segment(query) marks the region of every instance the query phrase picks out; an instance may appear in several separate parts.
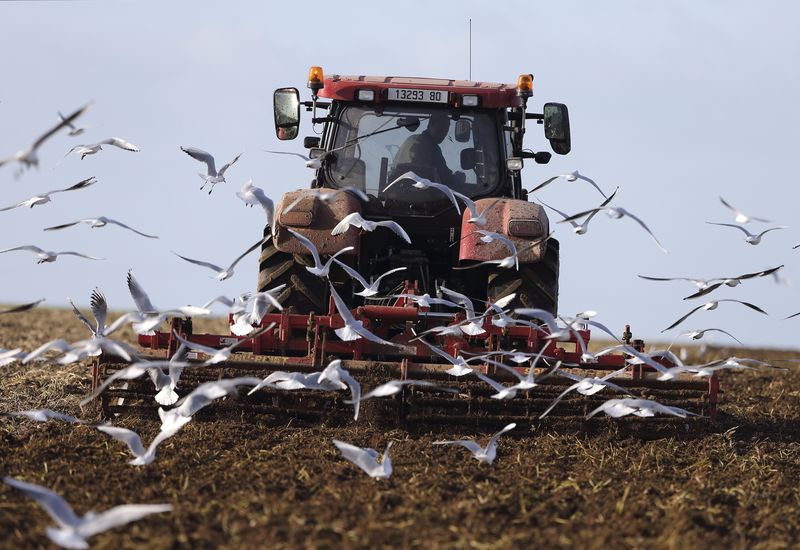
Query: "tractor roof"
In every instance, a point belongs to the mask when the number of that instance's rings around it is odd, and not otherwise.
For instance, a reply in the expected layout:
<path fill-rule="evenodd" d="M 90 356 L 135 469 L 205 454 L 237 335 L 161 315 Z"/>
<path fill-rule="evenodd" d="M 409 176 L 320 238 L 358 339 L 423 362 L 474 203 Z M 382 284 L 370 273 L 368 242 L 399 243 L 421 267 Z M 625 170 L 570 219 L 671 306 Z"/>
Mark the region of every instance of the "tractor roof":
<path fill-rule="evenodd" d="M 349 76 L 333 75 L 324 77 L 324 88 L 319 91 L 320 97 L 341 101 L 355 101 L 356 90 L 376 90 L 376 102 L 383 102 L 386 98 L 385 90 L 392 88 L 439 90 L 448 92 L 450 99 L 448 103 L 460 105 L 462 95 L 480 95 L 480 105 L 485 108 L 504 108 L 520 106 L 520 100 L 517 95 L 515 84 L 479 82 L 472 81 L 415 77 L 383 76 Z"/>

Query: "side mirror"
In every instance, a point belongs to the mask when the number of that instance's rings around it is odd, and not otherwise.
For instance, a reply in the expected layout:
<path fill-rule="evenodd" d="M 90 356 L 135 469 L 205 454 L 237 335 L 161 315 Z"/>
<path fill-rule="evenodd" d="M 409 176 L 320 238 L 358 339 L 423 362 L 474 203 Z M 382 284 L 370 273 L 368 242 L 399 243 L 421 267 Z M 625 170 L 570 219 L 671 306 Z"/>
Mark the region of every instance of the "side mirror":
<path fill-rule="evenodd" d="M 461 143 L 465 143 L 469 141 L 471 136 L 471 121 L 464 119 L 459 119 L 455 125 L 455 140 Z"/>
<path fill-rule="evenodd" d="M 276 133 L 279 140 L 291 140 L 296 138 L 299 132 L 300 112 L 300 106 L 299 93 L 296 88 L 281 88 L 276 90 L 273 97 L 274 107 L 274 117 Z"/>
<path fill-rule="evenodd" d="M 476 153 L 474 148 L 466 148 L 460 151 L 460 165 L 463 170 L 470 170 L 475 168 L 476 164 Z"/>
<path fill-rule="evenodd" d="M 545 103 L 543 113 L 545 137 L 549 140 L 552 148 L 555 153 L 562 155 L 569 153 L 571 149 L 571 142 L 568 109 L 566 105 L 558 103 Z"/>

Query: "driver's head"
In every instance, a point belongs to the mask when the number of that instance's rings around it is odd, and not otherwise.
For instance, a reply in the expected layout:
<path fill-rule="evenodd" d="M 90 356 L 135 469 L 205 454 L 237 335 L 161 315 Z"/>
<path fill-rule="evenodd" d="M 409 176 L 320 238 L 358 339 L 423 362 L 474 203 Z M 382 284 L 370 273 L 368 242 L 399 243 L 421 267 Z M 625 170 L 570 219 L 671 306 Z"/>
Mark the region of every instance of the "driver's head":
<path fill-rule="evenodd" d="M 444 112 L 434 112 L 431 116 L 428 125 L 428 131 L 437 143 L 441 143 L 448 133 L 450 124 L 449 115 Z"/>

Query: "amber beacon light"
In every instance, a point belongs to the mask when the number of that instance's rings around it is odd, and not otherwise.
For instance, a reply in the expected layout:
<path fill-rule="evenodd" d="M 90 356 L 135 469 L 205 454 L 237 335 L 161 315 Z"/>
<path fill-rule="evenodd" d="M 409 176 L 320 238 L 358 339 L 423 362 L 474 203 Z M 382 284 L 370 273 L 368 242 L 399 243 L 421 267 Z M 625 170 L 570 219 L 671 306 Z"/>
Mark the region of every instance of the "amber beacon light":
<path fill-rule="evenodd" d="M 318 91 L 324 87 L 324 77 L 322 68 L 318 66 L 312 66 L 309 71 L 308 76 L 308 80 L 307 87 L 312 90 L 312 94 L 316 95 Z"/>
<path fill-rule="evenodd" d="M 517 88 L 517 95 L 521 97 L 527 98 L 532 95 L 533 81 L 533 74 L 523 74 L 518 77 Z"/>

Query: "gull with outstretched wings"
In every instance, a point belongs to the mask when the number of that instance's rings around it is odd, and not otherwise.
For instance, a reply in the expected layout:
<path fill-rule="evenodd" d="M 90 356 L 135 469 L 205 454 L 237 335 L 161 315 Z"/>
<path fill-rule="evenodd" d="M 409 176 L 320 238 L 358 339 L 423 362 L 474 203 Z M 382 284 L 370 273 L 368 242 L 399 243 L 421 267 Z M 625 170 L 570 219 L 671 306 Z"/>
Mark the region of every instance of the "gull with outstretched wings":
<path fill-rule="evenodd" d="M 0 159 L 0 166 L 15 161 L 21 163 L 21 170 L 33 166 L 38 167 L 39 160 L 37 153 L 40 146 L 47 140 L 63 128 L 67 127 L 88 109 L 91 104 L 88 104 L 64 118 L 55 126 L 37 138 L 35 142 L 29 147 L 16 153 L 13 155 L 4 159 Z"/>
<path fill-rule="evenodd" d="M 44 231 L 52 231 L 59 230 L 74 226 L 83 223 L 87 224 L 90 228 L 102 228 L 109 224 L 118 226 L 133 232 L 147 238 L 158 239 L 159 237 L 154 235 L 150 235 L 139 231 L 121 222 L 104 216 L 93 218 L 84 218 L 76 221 L 45 228 Z"/>
<path fill-rule="evenodd" d="M 86 539 L 92 536 L 108 530 L 143 518 L 151 514 L 168 512 L 172 511 L 172 505 L 166 504 L 144 505 L 120 505 L 100 513 L 90 512 L 81 517 L 77 516 L 65 499 L 59 495 L 41 486 L 21 481 L 11 477 L 6 477 L 2 480 L 8 485 L 23 492 L 27 496 L 36 500 L 39 504 L 58 525 L 58 527 L 48 527 L 45 532 L 52 542 L 66 548 L 79 548 L 88 549 L 89 545 Z"/>
<path fill-rule="evenodd" d="M 192 259 L 173 252 L 178 257 L 190 263 L 211 269 L 218 273 L 213 278 L 222 281 L 228 279 L 234 275 L 234 267 L 246 256 L 258 248 L 263 244 L 264 240 L 262 239 L 251 246 L 231 263 L 228 267 L 224 268 L 208 262 Z"/>
<path fill-rule="evenodd" d="M 37 194 L 16 204 L 1 208 L 0 211 L 6 211 L 22 207 L 28 207 L 32 208 L 35 206 L 42 205 L 51 202 L 50 196 L 54 194 L 82 189 L 83 189 L 97 182 L 94 176 L 83 180 L 67 188 L 59 189 Z"/>
<path fill-rule="evenodd" d="M 237 155 L 233 160 L 223 166 L 217 171 L 214 157 L 209 153 L 200 149 L 180 146 L 181 150 L 196 160 L 205 163 L 207 167 L 207 174 L 197 173 L 204 182 L 200 189 L 202 190 L 208 184 L 212 185 L 207 193 L 211 194 L 215 185 L 226 181 L 224 175 L 227 169 L 235 163 L 240 158 L 241 153 Z"/>

